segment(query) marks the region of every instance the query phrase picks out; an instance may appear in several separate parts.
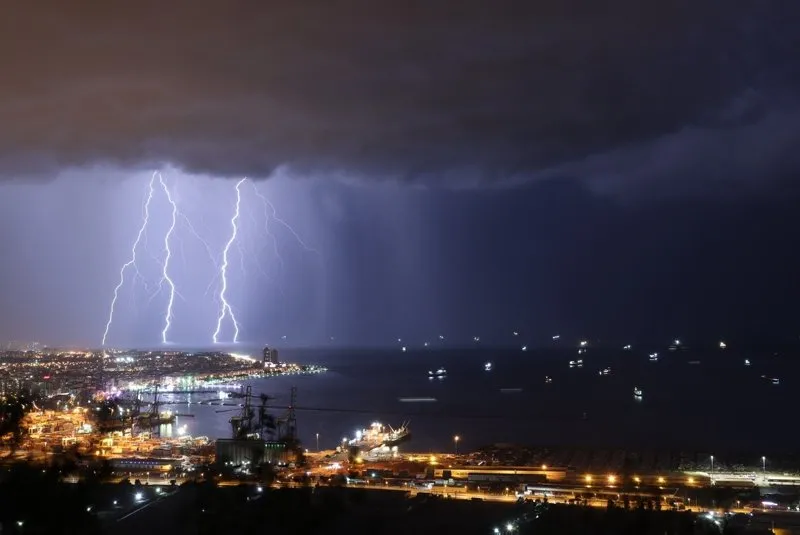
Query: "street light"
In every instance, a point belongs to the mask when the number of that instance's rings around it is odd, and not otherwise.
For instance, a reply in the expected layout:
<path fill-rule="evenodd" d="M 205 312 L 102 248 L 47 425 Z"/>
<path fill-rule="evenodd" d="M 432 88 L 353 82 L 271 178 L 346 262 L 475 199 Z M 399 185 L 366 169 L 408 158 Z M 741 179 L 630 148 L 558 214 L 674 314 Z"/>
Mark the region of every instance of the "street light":
<path fill-rule="evenodd" d="M 321 451 L 320 450 L 319 445 L 319 433 L 316 433 L 316 442 L 317 452 Z"/>
<path fill-rule="evenodd" d="M 458 455 L 458 443 L 460 439 L 460 436 L 458 435 L 453 436 L 455 454 Z"/>
<path fill-rule="evenodd" d="M 765 472 L 766 472 L 766 457 L 764 456 L 761 457 L 762 463 L 762 471 Z"/>

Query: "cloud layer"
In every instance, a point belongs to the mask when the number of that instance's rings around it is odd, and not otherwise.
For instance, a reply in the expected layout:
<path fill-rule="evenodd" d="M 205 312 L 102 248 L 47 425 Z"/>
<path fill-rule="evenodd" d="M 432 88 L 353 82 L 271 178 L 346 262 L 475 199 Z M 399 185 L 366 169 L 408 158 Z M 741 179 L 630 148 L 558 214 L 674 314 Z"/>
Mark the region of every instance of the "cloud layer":
<path fill-rule="evenodd" d="M 545 177 L 587 178 L 596 189 L 670 189 L 675 182 L 761 181 L 790 176 L 800 165 L 792 145 L 800 133 L 799 95 L 800 5 L 796 2 L 696 2 L 484 1 L 480 0 L 400 2 L 348 1 L 195 1 L 116 3 L 48 1 L 22 3 L 0 22 L 0 63 L 4 70 L 0 93 L 0 173 L 4 178 L 44 175 L 65 167 L 110 163 L 128 168 L 168 162 L 192 172 L 226 176 L 267 176 L 282 165 L 299 174 L 419 181 L 423 183 L 510 183 Z"/>

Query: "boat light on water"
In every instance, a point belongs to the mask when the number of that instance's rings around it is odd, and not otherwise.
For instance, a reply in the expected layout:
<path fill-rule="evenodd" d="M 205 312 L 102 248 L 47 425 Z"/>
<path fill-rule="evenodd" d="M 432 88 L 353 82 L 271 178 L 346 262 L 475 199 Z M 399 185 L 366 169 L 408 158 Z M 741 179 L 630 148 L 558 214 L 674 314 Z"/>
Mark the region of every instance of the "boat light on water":
<path fill-rule="evenodd" d="M 486 371 L 491 371 L 493 368 L 493 363 L 491 362 L 486 362 L 484 365 L 485 372 Z"/>

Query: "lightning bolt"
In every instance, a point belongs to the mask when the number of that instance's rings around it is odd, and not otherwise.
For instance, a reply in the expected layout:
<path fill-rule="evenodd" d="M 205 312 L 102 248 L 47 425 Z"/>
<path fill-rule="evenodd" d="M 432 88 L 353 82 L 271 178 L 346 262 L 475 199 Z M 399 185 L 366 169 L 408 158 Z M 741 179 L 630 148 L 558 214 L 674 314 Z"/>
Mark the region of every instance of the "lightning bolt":
<path fill-rule="evenodd" d="M 178 216 L 182 219 L 192 235 L 203 245 L 210 260 L 214 267 L 217 271 L 219 267 L 217 260 L 214 255 L 209 244 L 199 233 L 191 222 L 189 218 L 182 212 L 178 212 Z"/>
<path fill-rule="evenodd" d="M 253 184 L 253 190 L 255 194 L 262 202 L 264 213 L 264 228 L 265 232 L 271 239 L 275 256 L 279 262 L 282 270 L 284 266 L 283 259 L 279 251 L 277 238 L 270 230 L 270 216 L 267 209 L 271 207 L 273 216 L 275 215 L 275 208 L 262 193 L 258 189 L 254 182 Z"/>
<path fill-rule="evenodd" d="M 162 265 L 162 280 L 159 285 L 165 280 L 169 287 L 169 295 L 164 320 L 165 324 L 161 334 L 162 336 L 162 343 L 167 344 L 167 335 L 172 323 L 173 313 L 173 308 L 176 292 L 176 287 L 169 275 L 169 265 L 172 254 L 170 247 L 170 240 L 177 224 L 178 210 L 176 202 L 172 198 L 171 194 L 160 173 L 158 173 L 159 182 L 171 207 L 171 221 L 170 226 L 164 238 L 164 246 L 166 253 L 164 261 Z"/>
<path fill-rule="evenodd" d="M 256 254 L 251 257 L 255 264 L 258 269 L 261 273 L 266 279 L 270 280 L 272 279 L 263 266 L 260 259 L 260 255 Z M 255 217 L 251 211 L 250 216 L 250 220 L 253 226 L 257 226 L 258 224 Z M 266 222 L 264 227 L 267 228 Z M 266 234 L 269 234 L 268 229 Z"/>
<path fill-rule="evenodd" d="M 274 206 L 257 188 L 253 183 L 253 187 L 255 194 L 263 201 L 265 212 L 265 228 L 267 232 L 272 238 L 274 245 L 276 255 L 283 266 L 283 261 L 278 252 L 277 243 L 274 236 L 270 233 L 268 224 L 270 220 L 277 222 L 289 231 L 305 251 L 321 256 L 321 254 L 315 249 L 310 247 L 303 241 L 295 230 L 285 221 L 277 216 L 277 212 Z M 267 215 L 267 207 L 271 211 L 271 215 Z"/>
<path fill-rule="evenodd" d="M 238 230 L 238 221 L 240 216 L 241 198 L 241 184 L 248 179 L 244 178 L 237 182 L 235 187 L 236 193 L 236 198 L 235 211 L 231 221 L 231 235 L 223 250 L 223 257 L 220 271 L 221 287 L 219 297 L 221 304 L 220 313 L 218 317 L 217 327 L 213 335 L 213 342 L 218 344 L 218 338 L 222 327 L 222 323 L 226 316 L 230 316 L 234 329 L 233 343 L 238 342 L 239 327 L 232 308 L 226 299 L 227 283 L 227 270 L 229 262 L 228 254 L 232 245 L 237 238 Z"/>
<path fill-rule="evenodd" d="M 101 344 L 105 346 L 109 331 L 113 321 L 114 312 L 120 289 L 123 285 L 125 281 L 125 272 L 130 267 L 134 267 L 138 276 L 138 269 L 136 265 L 137 255 L 137 250 L 148 225 L 149 219 L 149 209 L 155 190 L 154 186 L 157 173 L 153 173 L 148 186 L 148 192 L 143 210 L 143 220 L 131 249 L 131 254 L 130 258 L 121 268 L 119 274 L 119 281 L 114 290 L 107 322 L 104 331 Z"/>

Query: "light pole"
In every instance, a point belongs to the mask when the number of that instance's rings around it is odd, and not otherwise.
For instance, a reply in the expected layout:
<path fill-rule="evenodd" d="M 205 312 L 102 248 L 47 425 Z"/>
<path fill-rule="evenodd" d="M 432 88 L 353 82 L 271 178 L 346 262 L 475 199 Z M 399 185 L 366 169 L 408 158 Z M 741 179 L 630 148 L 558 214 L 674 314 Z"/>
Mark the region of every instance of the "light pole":
<path fill-rule="evenodd" d="M 711 468 L 710 473 L 711 471 L 711 476 L 710 478 L 712 486 L 714 484 L 713 480 L 714 466 L 714 457 L 712 454 L 710 457 Z"/>
<path fill-rule="evenodd" d="M 453 436 L 454 446 L 455 455 L 458 455 L 458 443 L 460 439 L 460 436 L 458 435 Z"/>
<path fill-rule="evenodd" d="M 321 451 L 320 450 L 319 443 L 319 433 L 316 433 L 316 442 L 317 452 Z"/>
<path fill-rule="evenodd" d="M 766 457 L 764 456 L 761 457 L 762 463 L 762 470 L 765 474 L 766 470 Z"/>

